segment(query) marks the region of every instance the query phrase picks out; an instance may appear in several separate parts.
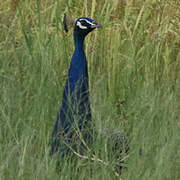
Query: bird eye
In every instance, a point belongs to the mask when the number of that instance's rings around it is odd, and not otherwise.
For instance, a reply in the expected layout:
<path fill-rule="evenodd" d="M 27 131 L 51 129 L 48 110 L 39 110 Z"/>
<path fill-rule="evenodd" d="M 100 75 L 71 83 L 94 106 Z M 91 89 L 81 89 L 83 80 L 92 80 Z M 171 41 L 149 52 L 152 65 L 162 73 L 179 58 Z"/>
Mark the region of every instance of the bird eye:
<path fill-rule="evenodd" d="M 83 20 L 79 21 L 82 23 L 80 24 L 84 26 L 88 23 L 87 22 Z"/>

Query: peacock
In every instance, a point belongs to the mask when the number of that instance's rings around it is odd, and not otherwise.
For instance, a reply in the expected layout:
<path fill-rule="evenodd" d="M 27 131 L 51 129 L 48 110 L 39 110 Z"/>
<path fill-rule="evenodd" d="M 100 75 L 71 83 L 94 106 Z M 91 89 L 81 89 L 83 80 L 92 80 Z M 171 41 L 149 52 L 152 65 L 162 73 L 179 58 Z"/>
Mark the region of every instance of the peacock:
<path fill-rule="evenodd" d="M 93 124 L 91 121 L 91 112 L 89 96 L 88 74 L 88 70 L 86 56 L 84 50 L 84 41 L 86 36 L 92 31 L 97 28 L 101 28 L 101 25 L 90 18 L 86 17 L 81 17 L 76 20 L 74 24 L 74 33 L 73 31 L 75 49 L 72 57 L 69 70 L 68 75 L 63 93 L 62 102 L 55 124 L 54 129 L 52 134 L 51 149 L 50 155 L 52 155 L 58 151 L 62 157 L 68 154 L 71 148 L 77 148 L 78 141 L 80 137 L 84 139 L 87 143 L 90 141 L 92 134 L 91 130 L 93 129 Z M 64 16 L 64 27 L 66 31 L 68 31 L 66 22 L 68 17 Z"/>
<path fill-rule="evenodd" d="M 71 61 L 68 76 L 66 81 L 62 99 L 62 103 L 57 117 L 52 135 L 50 156 L 58 152 L 60 157 L 63 157 L 69 154 L 72 150 L 79 151 L 87 145 L 92 144 L 93 138 L 98 134 L 94 126 L 91 115 L 91 110 L 89 96 L 88 71 L 86 56 L 84 50 L 84 41 L 86 36 L 95 29 L 102 27 L 102 25 L 87 17 L 81 17 L 74 21 L 73 22 L 71 17 L 70 20 L 64 15 L 64 29 L 68 32 L 67 23 L 68 20 L 74 27 L 74 33 L 73 31 L 75 49 Z M 117 159 L 121 159 L 120 155 L 124 150 L 127 155 L 129 149 L 126 135 L 124 133 L 117 131 L 112 131 L 105 128 L 101 133 L 102 139 L 107 139 L 112 150 L 117 152 Z M 120 169 L 122 163 L 120 160 Z"/>

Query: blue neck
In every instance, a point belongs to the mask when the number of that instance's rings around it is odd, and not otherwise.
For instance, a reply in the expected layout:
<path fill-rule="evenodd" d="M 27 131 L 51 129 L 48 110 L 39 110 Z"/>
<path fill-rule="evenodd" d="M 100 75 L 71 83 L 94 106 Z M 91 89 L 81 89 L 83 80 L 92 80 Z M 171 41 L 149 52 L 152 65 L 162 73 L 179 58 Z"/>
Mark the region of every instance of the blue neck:
<path fill-rule="evenodd" d="M 84 41 L 85 37 L 80 34 L 76 32 L 74 32 L 74 38 L 75 50 L 77 50 L 82 51 L 82 49 L 84 53 Z"/>
<path fill-rule="evenodd" d="M 85 78 L 88 79 L 87 64 L 86 57 L 84 51 L 84 36 L 81 35 L 75 32 L 74 35 L 74 39 L 75 49 L 74 53 L 72 57 L 71 63 L 69 71 L 68 79 L 69 79 L 71 93 L 74 89 L 75 85 L 77 85 L 77 83 L 81 78 L 81 80 Z"/>

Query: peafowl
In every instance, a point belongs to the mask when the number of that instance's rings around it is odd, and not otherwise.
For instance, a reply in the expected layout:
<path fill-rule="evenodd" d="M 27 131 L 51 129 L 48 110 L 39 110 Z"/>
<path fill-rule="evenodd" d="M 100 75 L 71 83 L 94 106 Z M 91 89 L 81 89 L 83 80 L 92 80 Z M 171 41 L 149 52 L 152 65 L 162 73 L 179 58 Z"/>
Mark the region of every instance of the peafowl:
<path fill-rule="evenodd" d="M 58 114 L 52 135 L 51 150 L 50 154 L 52 155 L 58 151 L 62 157 L 68 154 L 71 148 L 76 148 L 78 139 L 81 137 L 87 142 L 90 141 L 92 135 L 90 131 L 93 129 L 91 121 L 91 111 L 89 99 L 88 84 L 88 71 L 86 58 L 84 50 L 84 41 L 86 36 L 92 31 L 97 28 L 101 27 L 102 25 L 87 17 L 81 17 L 76 20 L 74 24 L 74 40 L 75 48 L 74 53 L 72 57 L 69 70 L 68 75 L 65 86 L 62 99 L 62 103 Z M 68 31 L 66 23 L 64 23 L 64 27 L 66 31 Z M 66 15 L 65 18 L 66 21 Z"/>
<path fill-rule="evenodd" d="M 73 22 L 74 28 L 74 40 L 75 48 L 74 53 L 72 57 L 68 74 L 68 77 L 66 81 L 62 99 L 62 103 L 58 114 L 52 135 L 50 156 L 58 152 L 58 156 L 62 158 L 70 154 L 72 149 L 78 152 L 88 144 L 88 145 L 93 143 L 93 135 L 94 137 L 99 133 L 95 129 L 92 121 L 91 120 L 91 111 L 89 98 L 88 85 L 88 71 L 86 58 L 84 50 L 84 41 L 86 36 L 92 31 L 97 28 L 102 27 L 100 24 L 87 17 L 82 17 Z M 120 159 L 119 164 L 120 170 L 122 167 L 121 155 L 123 151 L 127 154 L 129 149 L 128 144 L 127 137 L 124 133 L 117 131 L 104 130 L 100 133 L 101 139 L 107 139 L 108 146 L 113 150 L 117 154 L 116 158 Z M 66 20 L 66 15 L 64 18 L 64 30 L 68 31 Z"/>

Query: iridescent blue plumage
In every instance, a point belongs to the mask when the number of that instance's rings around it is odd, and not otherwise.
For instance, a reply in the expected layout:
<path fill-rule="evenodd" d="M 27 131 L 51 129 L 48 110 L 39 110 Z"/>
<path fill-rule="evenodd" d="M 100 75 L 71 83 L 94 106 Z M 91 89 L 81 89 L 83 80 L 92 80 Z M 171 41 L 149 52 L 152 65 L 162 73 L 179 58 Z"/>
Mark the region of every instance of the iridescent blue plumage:
<path fill-rule="evenodd" d="M 88 84 L 88 71 L 86 57 L 84 51 L 84 40 L 87 34 L 97 27 L 100 27 L 101 25 L 95 22 L 92 19 L 83 17 L 78 19 L 75 23 L 74 30 L 74 38 L 75 50 L 71 60 L 71 62 L 63 94 L 62 102 L 59 113 L 58 113 L 55 125 L 52 136 L 51 151 L 51 155 L 58 151 L 62 156 L 66 155 L 69 150 L 69 146 L 71 147 L 75 146 L 78 135 L 79 137 L 79 132 L 81 132 L 84 138 L 88 141 L 88 137 L 90 137 L 90 134 L 88 134 L 91 122 L 91 112 L 89 99 Z"/>

